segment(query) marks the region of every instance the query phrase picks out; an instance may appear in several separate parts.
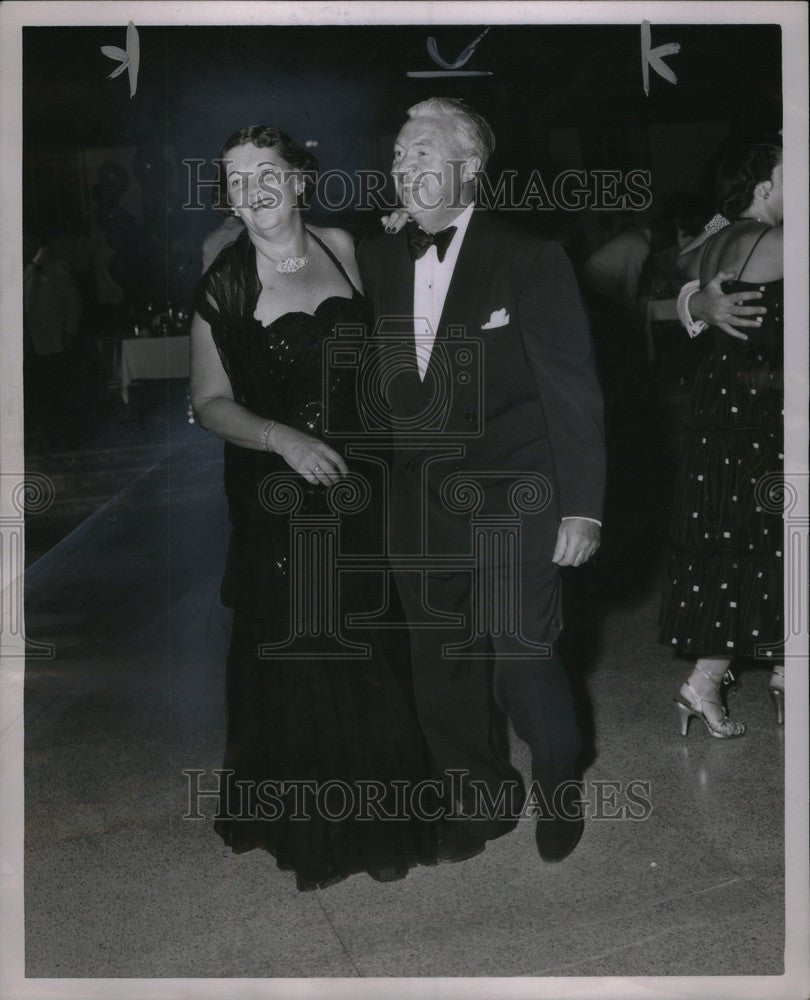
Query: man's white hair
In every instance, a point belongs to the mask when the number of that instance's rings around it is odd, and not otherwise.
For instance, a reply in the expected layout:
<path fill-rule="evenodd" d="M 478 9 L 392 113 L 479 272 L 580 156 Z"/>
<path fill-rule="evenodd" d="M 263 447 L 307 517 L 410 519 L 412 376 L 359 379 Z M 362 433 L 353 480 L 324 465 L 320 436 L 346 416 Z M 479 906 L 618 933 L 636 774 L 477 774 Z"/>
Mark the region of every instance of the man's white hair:
<path fill-rule="evenodd" d="M 455 98 L 434 98 L 424 100 L 408 109 L 407 114 L 410 119 L 427 117 L 446 119 L 449 129 L 461 154 L 467 156 L 476 155 L 481 161 L 482 171 L 495 148 L 495 138 L 491 127 L 485 118 L 470 108 L 463 100 Z"/>

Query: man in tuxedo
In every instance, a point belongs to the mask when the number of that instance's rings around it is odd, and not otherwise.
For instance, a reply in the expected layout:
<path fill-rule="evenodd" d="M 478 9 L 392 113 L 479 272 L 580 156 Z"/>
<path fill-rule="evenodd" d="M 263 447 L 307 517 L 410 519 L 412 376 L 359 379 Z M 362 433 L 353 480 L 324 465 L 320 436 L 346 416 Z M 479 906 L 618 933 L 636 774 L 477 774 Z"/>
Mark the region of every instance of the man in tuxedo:
<path fill-rule="evenodd" d="M 510 763 L 505 717 L 531 749 L 537 847 L 544 860 L 561 860 L 575 848 L 583 829 L 577 766 L 581 743 L 569 682 L 553 645 L 562 626 L 559 567 L 582 565 L 598 550 L 605 467 L 601 396 L 586 319 L 572 268 L 560 246 L 527 233 L 474 205 L 477 179 L 495 145 L 489 123 L 459 100 L 433 98 L 412 107 L 396 141 L 392 171 L 400 200 L 412 219 L 401 233 L 368 237 L 357 250 L 361 273 L 378 320 L 399 325 L 400 341 L 380 333 L 378 341 L 377 397 L 389 411 L 392 431 L 391 510 L 389 552 L 410 630 L 415 693 L 420 722 L 445 785 L 448 814 L 440 844 L 440 858 L 453 862 L 481 852 L 487 841 L 514 829 L 527 795 L 520 774 Z"/>

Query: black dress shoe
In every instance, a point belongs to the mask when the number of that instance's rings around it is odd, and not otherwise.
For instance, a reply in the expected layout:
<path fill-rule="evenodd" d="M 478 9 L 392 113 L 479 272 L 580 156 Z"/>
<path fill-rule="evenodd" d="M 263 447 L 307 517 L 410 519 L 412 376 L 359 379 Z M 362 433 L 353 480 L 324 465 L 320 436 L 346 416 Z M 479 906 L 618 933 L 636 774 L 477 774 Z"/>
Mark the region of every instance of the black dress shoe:
<path fill-rule="evenodd" d="M 562 801 L 558 803 L 564 811 L 564 815 L 554 814 L 537 820 L 535 835 L 538 852 L 543 860 L 549 862 L 559 862 L 572 853 L 582 836 L 584 829 L 583 806 L 582 798 L 583 788 L 581 782 L 568 780 L 560 791 Z"/>
<path fill-rule="evenodd" d="M 538 819 L 536 826 L 535 837 L 539 855 L 545 862 L 558 862 L 563 860 L 572 853 L 582 836 L 584 829 L 584 822 L 582 818 L 570 820 L 560 817 L 555 817 L 551 819 Z"/>
<path fill-rule="evenodd" d="M 462 861 L 475 856 L 483 852 L 486 846 L 486 841 L 471 835 L 462 826 L 456 826 L 441 838 L 438 843 L 436 855 L 438 861 L 447 863 Z"/>

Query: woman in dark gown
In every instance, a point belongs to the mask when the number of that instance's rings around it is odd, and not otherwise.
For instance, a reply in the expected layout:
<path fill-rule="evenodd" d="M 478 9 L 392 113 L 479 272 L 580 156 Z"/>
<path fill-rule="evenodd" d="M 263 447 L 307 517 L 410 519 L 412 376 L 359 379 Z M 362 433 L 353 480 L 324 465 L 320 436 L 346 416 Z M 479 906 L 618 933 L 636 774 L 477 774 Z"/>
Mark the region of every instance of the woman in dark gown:
<path fill-rule="evenodd" d="M 715 349 L 701 363 L 694 385 L 681 469 L 676 489 L 671 530 L 672 549 L 663 596 L 659 639 L 684 655 L 698 658 L 694 669 L 675 696 L 684 736 L 691 716 L 700 718 L 714 738 L 742 737 L 746 725 L 729 718 L 719 696 L 722 681 L 734 657 L 754 657 L 776 665 L 770 689 L 779 693 L 784 633 L 781 486 L 783 455 L 783 363 L 782 158 L 779 146 L 755 143 L 728 155 L 718 175 L 718 207 L 731 224 L 706 240 L 701 252 L 702 282 L 721 271 L 736 273 L 736 279 L 723 282 L 723 292 L 762 290 L 760 305 L 768 309 L 757 329 L 748 328 L 743 338 L 714 327 Z M 775 698 L 781 721 L 781 698 Z"/>
<path fill-rule="evenodd" d="M 259 847 L 272 853 L 280 869 L 294 870 L 299 890 L 322 887 L 362 871 L 383 882 L 403 877 L 414 864 L 435 864 L 435 825 L 407 799 L 407 791 L 431 775 L 430 760 L 413 711 L 408 643 L 389 628 L 340 629 L 345 615 L 377 612 L 384 603 L 380 574 L 372 570 L 335 573 L 333 558 L 382 552 L 384 479 L 375 464 L 344 456 L 347 435 L 358 429 L 352 368 L 329 366 L 324 346 L 338 324 L 361 328 L 374 321 L 359 285 L 351 236 L 340 230 L 305 227 L 299 205 L 317 167 L 313 157 L 277 129 L 257 125 L 229 137 L 221 154 L 221 177 L 230 210 L 245 223 L 245 231 L 214 260 L 198 287 L 192 337 L 192 403 L 200 424 L 225 439 L 225 480 L 232 530 L 222 597 L 235 610 L 227 668 L 228 726 L 224 770 L 233 772 L 215 822 L 216 831 L 237 854 Z"/>

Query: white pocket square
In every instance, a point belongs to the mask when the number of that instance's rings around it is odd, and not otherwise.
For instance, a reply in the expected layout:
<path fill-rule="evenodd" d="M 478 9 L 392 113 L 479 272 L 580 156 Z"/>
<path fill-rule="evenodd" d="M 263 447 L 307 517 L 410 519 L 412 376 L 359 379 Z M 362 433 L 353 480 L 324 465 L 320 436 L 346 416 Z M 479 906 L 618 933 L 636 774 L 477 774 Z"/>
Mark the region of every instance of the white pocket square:
<path fill-rule="evenodd" d="M 484 324 L 482 324 L 481 329 L 492 329 L 501 327 L 507 325 L 510 321 L 510 317 L 504 308 L 492 312 L 489 320 Z"/>

